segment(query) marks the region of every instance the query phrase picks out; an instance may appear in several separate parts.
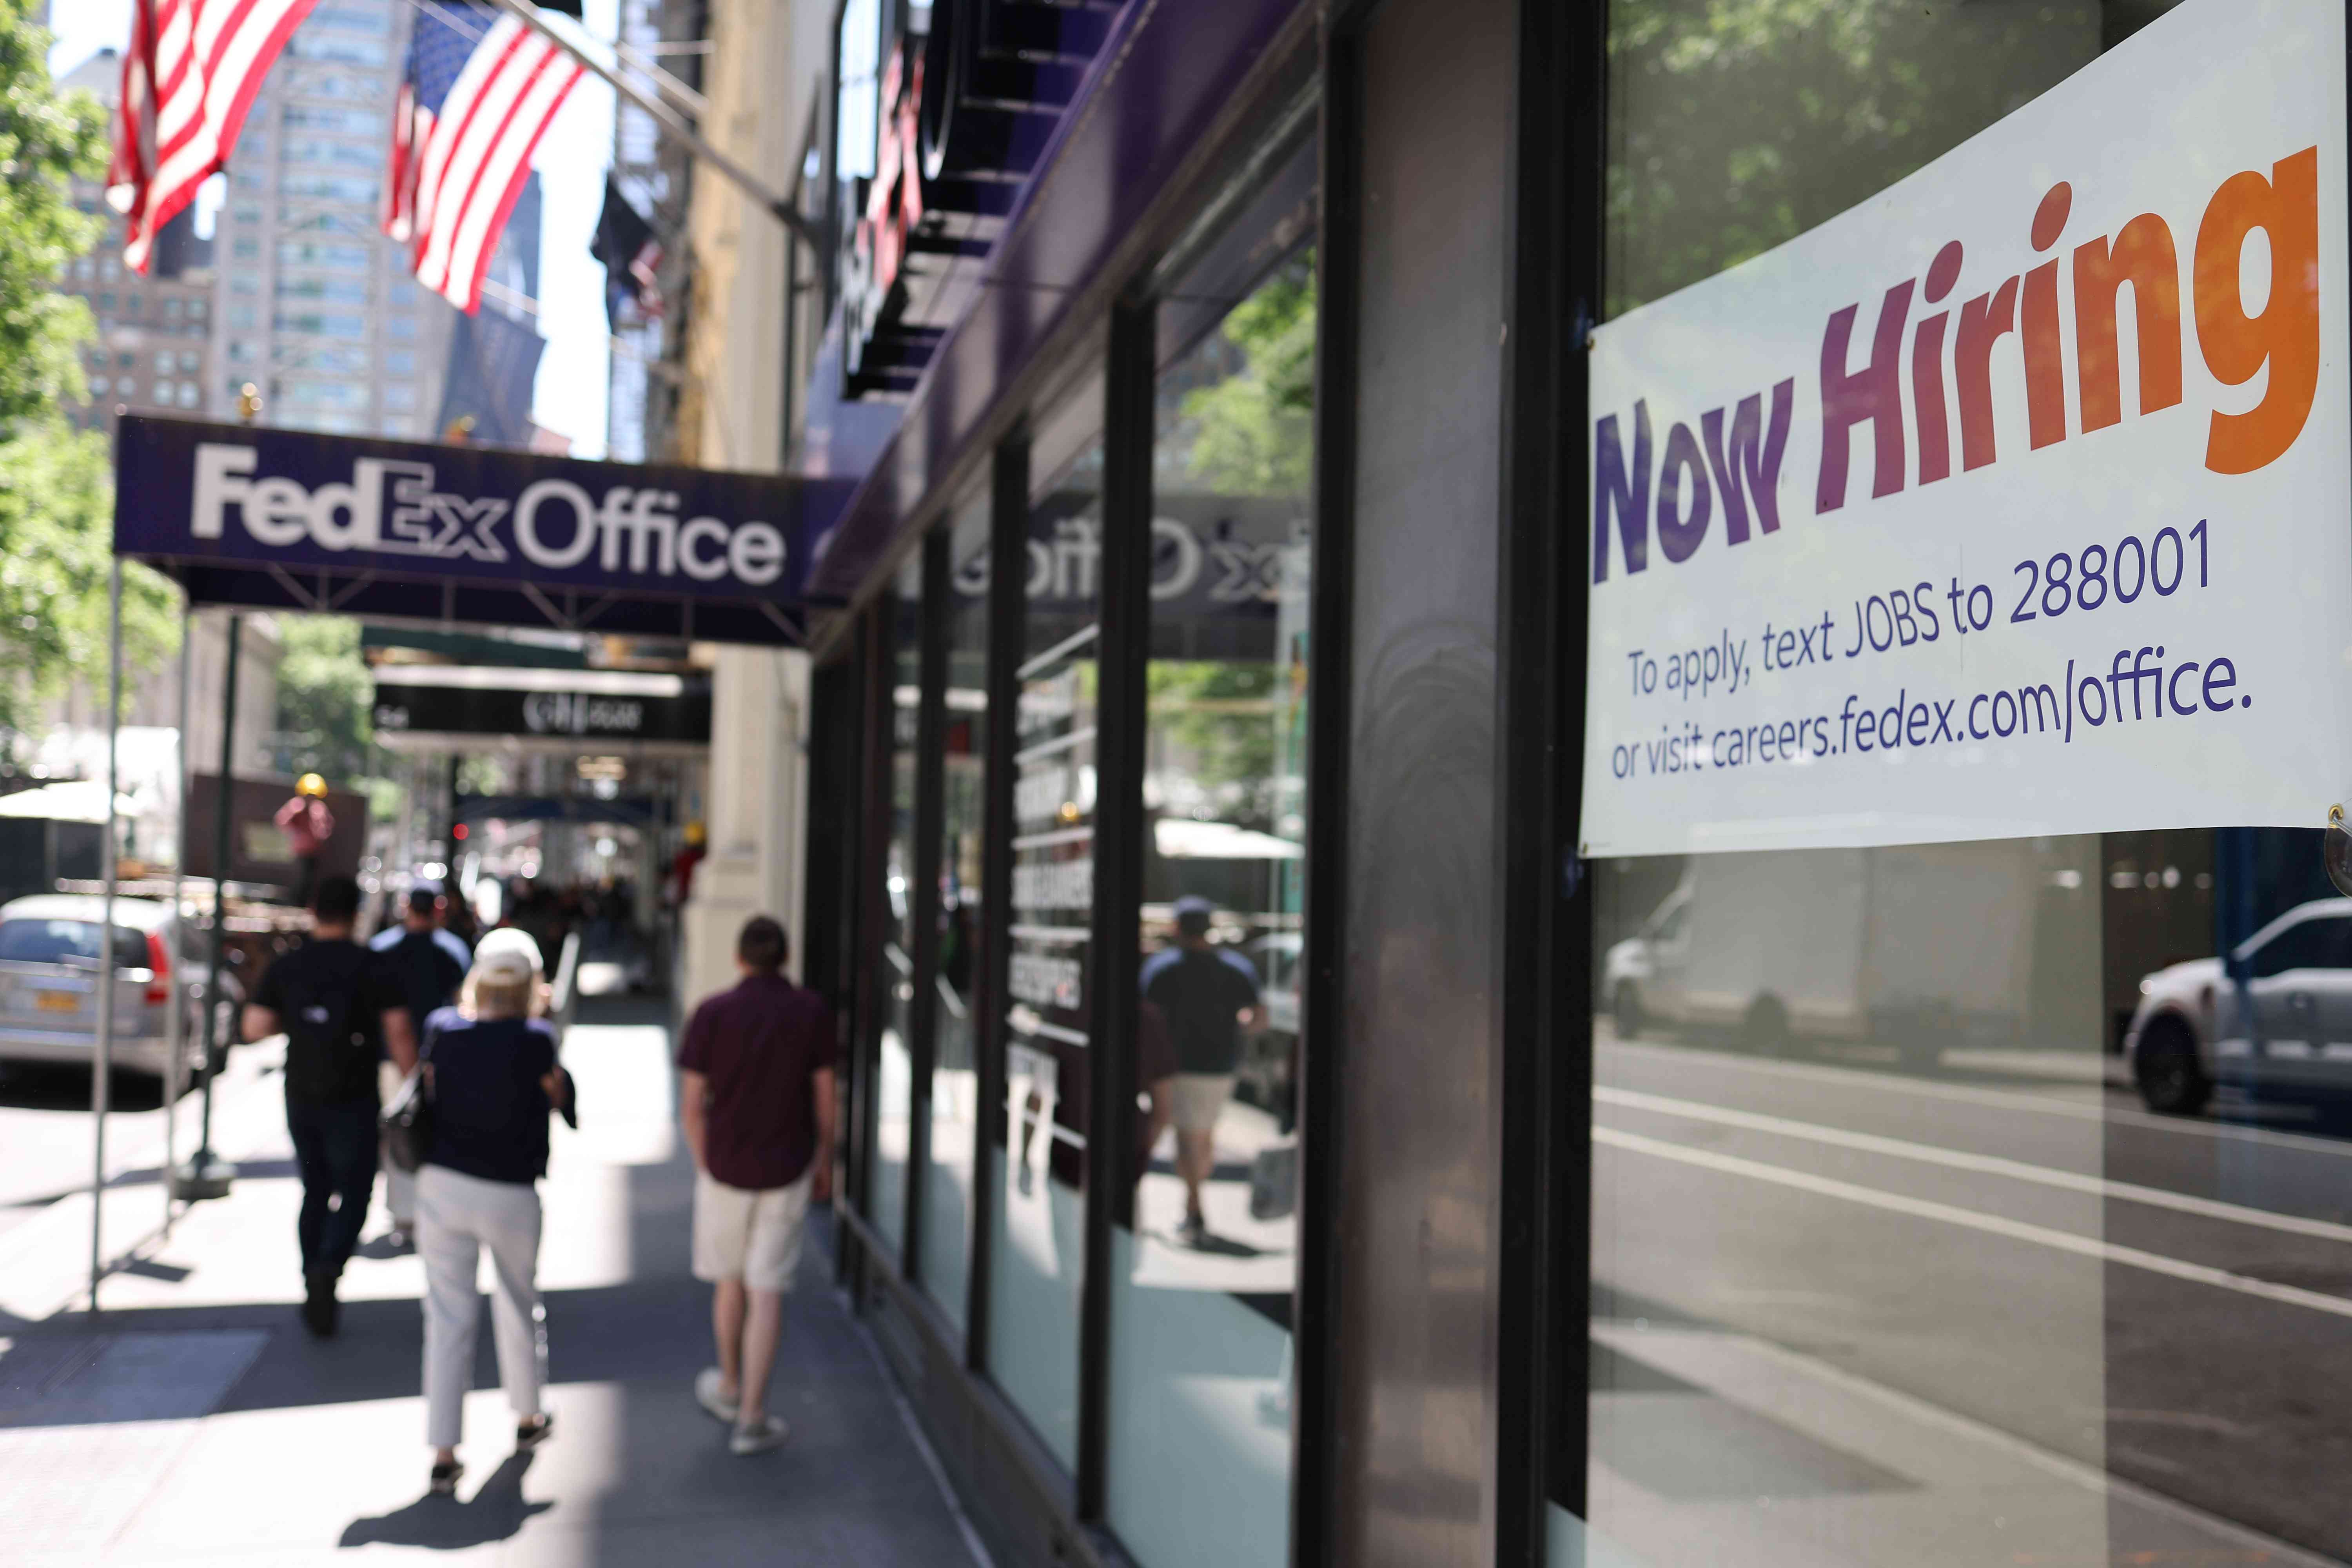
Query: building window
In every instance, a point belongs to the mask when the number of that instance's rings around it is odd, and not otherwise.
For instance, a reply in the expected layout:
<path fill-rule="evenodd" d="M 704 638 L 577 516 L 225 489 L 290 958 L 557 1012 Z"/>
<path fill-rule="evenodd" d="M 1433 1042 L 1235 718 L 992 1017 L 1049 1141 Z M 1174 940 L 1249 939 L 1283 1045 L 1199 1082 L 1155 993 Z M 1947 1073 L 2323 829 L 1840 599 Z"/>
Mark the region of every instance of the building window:
<path fill-rule="evenodd" d="M 103 397 L 110 394 L 113 385 L 109 378 L 104 376 L 95 376 L 90 379 L 89 387 L 93 397 Z"/>
<path fill-rule="evenodd" d="M 115 363 L 119 369 L 130 369 L 135 365 L 136 360 L 134 353 L 129 351 L 119 351 L 115 357 Z"/>
<path fill-rule="evenodd" d="M 155 368 L 159 373 L 169 374 L 174 367 L 174 354 L 168 350 L 157 352 L 154 357 Z"/>
<path fill-rule="evenodd" d="M 394 339 L 404 340 L 414 339 L 417 332 L 417 323 L 415 318 L 403 315 L 395 315 L 386 318 L 386 326 L 389 336 Z"/>
<path fill-rule="evenodd" d="M 1139 954 L 1135 1089 L 1149 1104 L 1133 1163 L 1120 1171 L 1132 1200 L 1113 1205 L 1112 1332 L 1132 1349 L 1111 1359 L 1107 1512 L 1122 1542 L 1145 1568 L 1174 1568 L 1195 1561 L 1280 1562 L 1291 1517 L 1288 1450 L 1237 1432 L 1204 1387 L 1265 1416 L 1289 1413 L 1297 1219 L 1288 1204 L 1257 1202 L 1296 1174 L 1299 981 L 1305 966 L 1307 766 L 1316 299 L 1314 254 L 1297 239 L 1314 231 L 1314 146 L 1299 148 L 1278 188 L 1294 200 L 1241 244 L 1221 246 L 1160 304 L 1151 520 L 1153 551 L 1143 775 L 1132 820 L 1142 825 Z M 1211 1511 L 1171 1506 L 1165 1478 L 1181 1468 L 1192 1492 L 1222 1500 Z"/>
<path fill-rule="evenodd" d="M 919 772 L 921 764 L 918 743 L 923 616 L 923 552 L 916 552 L 899 575 L 890 605 L 887 687 L 889 731 L 889 823 L 880 898 L 885 927 L 876 1103 L 875 1161 L 871 1174 L 871 1214 L 877 1231 L 895 1251 L 904 1247 L 912 1087 L 915 924 L 919 897 L 915 831 Z"/>
<path fill-rule="evenodd" d="M 1559 1195 L 1590 1235 L 1590 1310 L 1554 1323 L 1550 1343 L 1589 1378 L 1582 1438 L 1553 1512 L 1554 1562 L 1909 1560 L 1882 1510 L 1921 1510 L 1941 1561 L 2185 1559 L 2242 1552 L 2352 1557 L 2352 1526 L 2317 1496 L 2305 1457 L 2342 1432 L 2341 1415 L 2279 1370 L 2342 1355 L 2341 1286 L 2317 1313 L 2257 1299 L 2320 1260 L 2286 1263 L 2282 1230 L 2305 1224 L 2305 1174 L 2351 1152 L 2340 1122 L 2305 1146 L 2261 1123 L 2297 1112 L 2277 1077 L 2335 1025 L 2264 1014 L 2262 928 L 2326 893 L 2314 834 L 2260 827 L 2151 830 L 1883 846 L 1859 823 L 1822 847 L 1597 859 L 1582 868 L 1591 897 L 1591 1183 Z M 1906 292 L 1921 343 L 1928 311 L 2004 309 L 2037 200 L 2063 175 L 2075 181 L 2069 252 L 2088 256 L 2131 215 L 2184 192 L 2137 128 L 2084 117 L 2110 93 L 2172 102 L 2184 67 L 2151 48 L 2152 80 L 2107 61 L 2067 82 L 2135 28 L 2190 21 L 2190 5 L 1855 5 L 1825 28 L 1768 6 L 1616 0 L 1607 47 L 1603 353 L 1642 366 L 1659 446 L 1696 430 L 1701 405 L 1666 401 L 1759 355 L 1825 222 L 1889 263 L 1856 318 L 1879 320 L 1880 289 L 1928 272 L 1938 245 L 1967 236 L 1967 272 L 1945 305 Z M 2142 1093 L 2199 1089 L 2240 1050 L 2246 1088 L 2203 1116 L 2199 1095 L 2146 1115 L 2119 1047 L 2147 988 L 2170 1064 Z M 1918 171 L 2010 115 L 2071 158 Z M 2014 754 L 1990 741 L 1960 764 L 2002 799 L 2022 795 Z M 2352 967 L 2352 942 L 2333 932 L 2305 971 L 2322 996 Z M 1660 787 L 1653 809 L 1703 844 L 1715 822 Z M 1876 796 L 1897 822 L 1933 818 L 1887 766 Z M 1979 244 L 1969 205 L 1979 188 L 2011 225 Z M 1858 538 L 1852 522 L 1807 536 L 1823 563 Z M 1630 650 L 1603 645 L 1597 605 L 1595 587 L 1594 688 Z M 1934 383 L 1905 327 L 1904 392 Z M 1792 678 L 1764 702 L 1802 711 L 1815 689 Z M 2001 1489 L 2002 1502 L 1961 1502 L 1964 1473 Z M 1675 593 L 1649 601 L 1696 625 L 1707 610 Z M 2220 76 L 2197 113 L 2236 115 Z M 1787 562 L 1789 595 L 1812 594 L 1811 567 Z M 1696 325 L 1758 279 L 1717 331 Z M 1904 747 L 1907 773 L 1948 763 Z M 2085 107 L 2048 114 L 2053 87 Z M 1632 395 L 1592 414 L 1634 418 Z M 2291 1048 L 2265 1070 L 2269 1038 Z"/>
<path fill-rule="evenodd" d="M 383 405 L 388 410 L 413 411 L 416 406 L 416 388 L 412 383 L 385 383 L 383 388 Z"/>
<path fill-rule="evenodd" d="M 182 374 L 191 374 L 198 370 L 200 355 L 195 350 L 182 350 L 177 356 L 178 367 Z"/>
<path fill-rule="evenodd" d="M 178 385 L 177 401 L 180 407 L 191 409 L 196 407 L 199 401 L 199 389 L 194 382 L 183 382 Z"/>
<path fill-rule="evenodd" d="M 100 275 L 103 280 L 110 282 L 118 280 L 121 275 L 121 266 L 112 254 L 102 258 L 100 263 Z"/>
<path fill-rule="evenodd" d="M 986 700 L 989 640 L 986 588 L 992 509 L 986 486 L 948 525 L 946 582 L 940 584 L 935 615 L 945 620 L 945 687 L 939 700 L 940 790 L 936 968 L 930 1021 L 930 1114 L 919 1277 L 925 1289 L 951 1322 L 961 1326 L 967 1316 L 975 1180 L 979 1177 L 978 1044 L 988 1034 L 979 983 L 990 946 L 983 934 L 982 889 L 987 820 Z"/>
<path fill-rule="evenodd" d="M 1008 1146 L 996 1152 L 988 1360 L 995 1380 L 1062 1464 L 1076 1468 L 1077 1448 L 1078 1306 L 1085 1274 L 1084 1218 L 1090 1164 L 1087 1072 L 1099 969 L 1090 950 L 1093 896 L 1101 465 L 1102 384 L 1098 380 L 1048 420 L 1036 443 L 1028 533 L 1052 541 L 1045 580 L 1032 579 L 1024 608 L 1016 729 L 1009 959 L 1013 981 L 1003 1011 Z"/>
<path fill-rule="evenodd" d="M 116 306 L 116 296 L 113 290 L 100 290 L 96 297 L 98 308 L 102 311 L 111 311 Z"/>
<path fill-rule="evenodd" d="M 383 366 L 388 374 L 405 376 L 415 374 L 416 361 L 415 352 L 407 350 L 390 350 L 383 354 Z"/>
<path fill-rule="evenodd" d="M 208 309 L 207 302 L 201 299 L 191 299 L 187 305 L 187 312 L 190 319 L 197 322 L 204 322 L 208 318 Z"/>

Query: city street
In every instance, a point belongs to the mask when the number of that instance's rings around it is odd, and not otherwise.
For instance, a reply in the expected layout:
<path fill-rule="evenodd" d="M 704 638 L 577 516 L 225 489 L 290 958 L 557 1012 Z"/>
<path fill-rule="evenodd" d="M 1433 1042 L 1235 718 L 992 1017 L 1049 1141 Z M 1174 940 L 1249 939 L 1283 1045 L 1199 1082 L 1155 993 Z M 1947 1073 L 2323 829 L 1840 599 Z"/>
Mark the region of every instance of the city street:
<path fill-rule="evenodd" d="M 1597 1024 L 1593 1525 L 1643 1560 L 1676 1561 L 1667 1544 L 1731 1501 L 1771 1510 L 1752 1562 L 1979 1561 L 1988 1514 L 2025 1561 L 2328 1562 L 2352 1555 L 2352 1517 L 2340 1481 L 2352 1455 L 2336 1394 L 2352 1375 L 2352 1146 L 2322 1134 L 2310 1112 L 2228 1105 L 2196 1121 L 2142 1112 L 2110 1057 L 1958 1051 L 1927 1074 L 1864 1049 L 1769 1059 L 1680 1040 L 1619 1042 Z M 1694 1394 L 1722 1403 L 1698 1420 Z"/>
<path fill-rule="evenodd" d="M 215 1106 L 216 1146 L 241 1167 L 232 1196 L 189 1208 L 166 1239 L 152 1237 L 161 1200 L 134 1170 L 109 1194 L 108 1250 L 131 1255 L 104 1283 L 96 1319 L 80 1310 L 89 1245 L 87 1193 L 49 1203 L 0 1238 L 0 1561 L 12 1564 L 317 1563 L 341 1549 L 529 1565 L 738 1561 L 952 1563 L 975 1560 L 971 1537 L 866 1337 L 833 1288 L 830 1229 L 821 1225 L 805 1248 L 771 1400 L 794 1431 L 779 1452 L 739 1460 L 690 1394 L 694 1373 L 709 1360 L 708 1292 L 686 1268 L 692 1172 L 677 1133 L 665 1008 L 658 1002 L 591 1002 L 566 1037 L 563 1058 L 579 1084 L 582 1126 L 555 1131 L 537 1278 L 545 1301 L 555 1435 L 542 1449 L 509 1454 L 511 1426 L 484 1331 L 467 1414 L 468 1468 L 456 1499 L 429 1497 L 419 1387 L 421 1262 L 385 1245 L 381 1197 L 342 1288 L 342 1332 L 317 1342 L 299 1326 L 293 1217 L 300 1190 L 290 1171 L 275 1041 L 239 1048 Z M 11 1180 L 22 1176 L 15 1131 L 65 1148 L 76 1112 L 27 1090 L 8 1100 Z"/>

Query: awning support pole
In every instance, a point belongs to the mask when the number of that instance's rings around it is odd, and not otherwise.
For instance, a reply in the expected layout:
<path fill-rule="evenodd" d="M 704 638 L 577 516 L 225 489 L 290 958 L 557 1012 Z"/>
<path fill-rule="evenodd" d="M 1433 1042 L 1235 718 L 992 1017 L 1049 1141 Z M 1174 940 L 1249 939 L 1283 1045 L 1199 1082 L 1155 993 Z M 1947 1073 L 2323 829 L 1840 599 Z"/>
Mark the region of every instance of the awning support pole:
<path fill-rule="evenodd" d="M 113 914 L 120 863 L 116 805 L 120 781 L 118 746 L 121 699 L 122 644 L 122 566 L 120 555 L 110 561 L 106 800 L 105 826 L 101 845 L 103 884 L 95 1000 L 95 1037 L 91 1094 L 94 1122 L 93 1191 L 90 1250 L 89 1311 L 100 1311 L 100 1286 L 103 1272 L 103 1201 L 107 1182 L 105 1135 L 111 1060 L 110 1050 L 118 982 Z"/>
<path fill-rule="evenodd" d="M 184 1076 L 187 1038 L 187 989 L 180 971 L 188 948 L 184 941 L 184 883 L 188 845 L 188 763 L 187 732 L 190 707 L 190 659 L 194 604 L 188 598 L 184 600 L 177 673 L 174 752 L 176 807 L 176 840 L 169 908 L 166 991 L 169 996 L 166 1027 L 168 1063 L 165 1084 L 163 1180 L 165 1197 L 163 1235 L 169 1237 L 180 1194 L 180 1173 L 176 1160 L 176 1118 L 185 1082 Z"/>
<path fill-rule="evenodd" d="M 234 751 L 243 616 L 232 615 L 227 618 L 219 771 L 216 783 L 213 862 L 215 889 L 207 982 L 204 993 L 203 1037 L 205 1072 L 198 1148 L 190 1159 L 186 1192 L 190 1202 L 226 1196 L 236 1172 L 214 1153 L 210 1141 L 215 1080 L 226 1059 L 227 1042 L 218 1040 L 222 972 L 226 950 L 226 921 L 231 843 Z"/>

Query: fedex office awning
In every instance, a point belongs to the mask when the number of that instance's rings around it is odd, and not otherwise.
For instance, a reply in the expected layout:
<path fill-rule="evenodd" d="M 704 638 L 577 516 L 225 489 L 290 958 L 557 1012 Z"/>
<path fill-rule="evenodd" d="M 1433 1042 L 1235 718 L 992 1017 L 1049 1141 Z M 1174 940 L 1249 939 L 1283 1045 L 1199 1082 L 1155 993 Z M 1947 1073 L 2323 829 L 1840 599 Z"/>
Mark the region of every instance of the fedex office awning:
<path fill-rule="evenodd" d="M 131 416 L 120 422 L 115 548 L 180 580 L 195 602 L 446 623 L 543 626 L 573 631 L 792 645 L 804 640 L 807 543 L 830 525 L 851 492 L 851 481 L 594 462 L 486 448 L 322 435 Z"/>

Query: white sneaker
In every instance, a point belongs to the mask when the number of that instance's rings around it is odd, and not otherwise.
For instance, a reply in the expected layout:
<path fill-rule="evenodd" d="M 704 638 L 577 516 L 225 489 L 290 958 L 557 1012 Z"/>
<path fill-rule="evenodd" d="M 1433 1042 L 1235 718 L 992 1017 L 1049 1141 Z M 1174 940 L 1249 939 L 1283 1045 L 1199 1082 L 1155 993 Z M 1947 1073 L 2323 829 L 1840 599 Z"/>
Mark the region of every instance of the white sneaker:
<path fill-rule="evenodd" d="M 723 1381 L 719 1369 L 712 1367 L 705 1369 L 696 1376 L 694 1390 L 698 1403 L 715 1419 L 731 1425 L 737 1422 L 740 1413 L 739 1402 L 729 1399 L 722 1394 Z"/>
<path fill-rule="evenodd" d="M 783 1445 L 789 1435 L 789 1426 L 780 1418 L 769 1415 L 756 1426 L 738 1426 L 732 1434 L 730 1445 L 730 1452 L 737 1457 L 748 1457 L 771 1450 Z"/>

